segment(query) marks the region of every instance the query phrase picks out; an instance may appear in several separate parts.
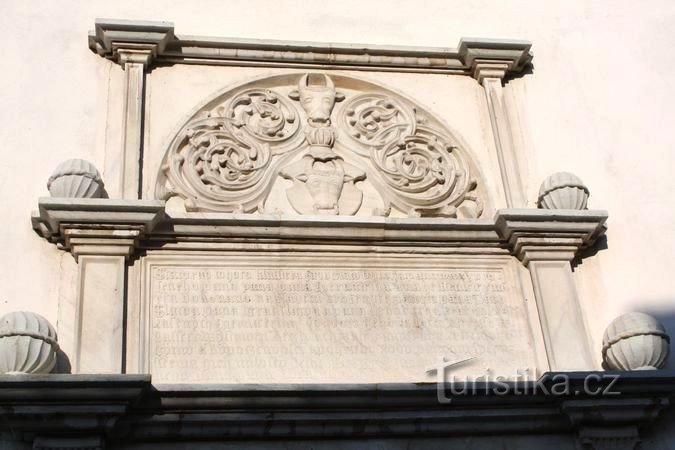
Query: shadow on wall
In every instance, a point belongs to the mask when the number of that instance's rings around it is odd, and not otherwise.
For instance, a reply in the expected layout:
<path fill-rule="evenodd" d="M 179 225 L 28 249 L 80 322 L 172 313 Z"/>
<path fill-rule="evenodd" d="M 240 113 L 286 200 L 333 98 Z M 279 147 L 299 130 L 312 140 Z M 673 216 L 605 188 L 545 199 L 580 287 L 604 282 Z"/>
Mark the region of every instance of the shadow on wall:
<path fill-rule="evenodd" d="M 652 316 L 658 320 L 664 327 L 666 332 L 671 337 L 670 350 L 670 354 L 663 369 L 670 370 L 675 370 L 675 356 L 674 352 L 675 344 L 675 299 L 669 299 L 666 301 L 659 301 L 658 303 L 674 305 L 670 309 L 656 308 L 651 309 L 647 308 L 637 309 L 639 312 L 643 312 Z"/>
<path fill-rule="evenodd" d="M 68 374 L 72 373 L 72 369 L 70 361 L 68 356 L 60 349 L 59 349 L 56 355 L 57 360 L 56 365 L 52 372 L 59 374 Z"/>
<path fill-rule="evenodd" d="M 591 247 L 585 248 L 580 251 L 571 262 L 572 270 L 575 271 L 577 267 L 583 264 L 583 260 L 586 258 L 592 257 L 601 252 L 609 249 L 609 244 L 608 237 L 605 233 L 604 235 L 600 236 Z"/>

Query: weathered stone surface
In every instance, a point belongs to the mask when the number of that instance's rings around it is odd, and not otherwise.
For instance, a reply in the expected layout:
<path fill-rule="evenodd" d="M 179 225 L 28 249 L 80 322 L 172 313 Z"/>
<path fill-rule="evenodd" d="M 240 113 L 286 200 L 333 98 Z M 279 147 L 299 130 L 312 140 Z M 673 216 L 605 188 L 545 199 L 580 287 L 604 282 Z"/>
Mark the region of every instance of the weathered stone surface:
<path fill-rule="evenodd" d="M 56 332 L 45 318 L 32 312 L 13 312 L 0 317 L 0 374 L 18 374 L 22 373 L 37 374 L 44 374 L 52 371 L 56 363 L 56 353 L 59 347 L 56 340 Z"/>
<path fill-rule="evenodd" d="M 658 369 L 663 367 L 668 356 L 670 338 L 661 323 L 650 315 L 638 312 L 629 312 L 615 319 L 607 328 L 603 337 L 603 344 L 602 353 L 605 367 L 610 370 L 643 370 Z"/>
<path fill-rule="evenodd" d="M 442 120 L 402 95 L 387 88 L 352 77 L 321 73 L 307 73 L 300 76 L 281 74 L 250 82 L 212 97 L 177 131 L 162 160 L 155 187 L 155 198 L 180 200 L 185 210 L 199 212 L 274 213 L 313 215 L 476 218 L 481 216 L 485 208 L 491 206 L 482 174 L 474 160 L 473 152 L 463 142 L 462 138 L 443 124 Z"/>
<path fill-rule="evenodd" d="M 532 332 L 526 303 L 520 290 L 512 261 L 500 257 L 474 260 L 402 257 L 397 258 L 373 257 L 275 255 L 255 256 L 228 255 L 227 260 L 205 257 L 146 257 L 143 281 L 145 292 L 141 307 L 145 314 L 141 321 L 145 367 L 156 382 L 241 382 L 245 383 L 276 382 L 286 383 L 389 382 L 432 381 L 425 371 L 443 357 L 450 361 L 476 357 L 475 364 L 449 371 L 448 376 L 484 375 L 488 369 L 494 374 L 514 379 L 520 371 L 529 370 L 533 377 L 537 369 Z"/>
<path fill-rule="evenodd" d="M 60 164 L 55 170 L 47 182 L 47 187 L 52 197 L 67 198 L 99 198 L 103 197 L 105 192 L 103 182 L 99 173 L 95 166 L 89 162 L 81 159 L 69 159 Z"/>
<path fill-rule="evenodd" d="M 21 408 L 0 408 L 0 441 L 46 442 L 46 437 L 78 437 L 83 444 L 100 435 L 110 449 L 257 449 L 261 448 L 284 449 L 443 449 L 450 448 L 475 449 L 514 448 L 535 448 L 578 449 L 574 442 L 578 436 L 583 443 L 600 444 L 609 430 L 615 430 L 613 437 L 628 437 L 631 426 L 643 430 L 665 423 L 673 409 L 668 400 L 675 392 L 675 377 L 669 372 L 635 372 L 623 374 L 611 388 L 615 395 L 606 396 L 586 394 L 588 377 L 594 377 L 593 389 L 607 387 L 607 382 L 599 383 L 602 372 L 580 373 L 547 373 L 539 382 L 522 380 L 504 385 L 493 381 L 475 385 L 463 385 L 466 391 L 452 392 L 449 385 L 430 383 L 403 384 L 243 385 L 152 385 L 148 376 L 45 375 L 0 377 L 0 400 L 5 403 L 21 404 Z M 554 391 L 558 376 L 567 380 L 568 391 Z M 451 397 L 451 404 L 439 404 L 438 390 Z M 666 450 L 668 445 L 653 445 L 648 448 Z"/>
<path fill-rule="evenodd" d="M 539 208 L 548 209 L 567 209 L 582 210 L 586 208 L 589 195 L 589 191 L 582 181 L 576 175 L 566 172 L 558 172 L 547 177 L 541 184 L 537 203 Z"/>

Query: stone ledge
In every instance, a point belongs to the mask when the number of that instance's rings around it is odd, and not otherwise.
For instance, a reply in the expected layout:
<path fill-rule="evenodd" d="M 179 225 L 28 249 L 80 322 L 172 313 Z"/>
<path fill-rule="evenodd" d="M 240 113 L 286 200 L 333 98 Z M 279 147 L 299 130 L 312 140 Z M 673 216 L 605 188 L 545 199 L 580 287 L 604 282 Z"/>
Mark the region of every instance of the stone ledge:
<path fill-rule="evenodd" d="M 107 436 L 111 439 L 127 442 L 142 441 L 209 439 L 303 438 L 308 437 L 333 438 L 395 436 L 457 436 L 487 433 L 573 432 L 588 426 L 620 427 L 641 425 L 658 419 L 663 410 L 670 407 L 668 398 L 675 395 L 675 374 L 671 371 L 643 371 L 639 372 L 562 372 L 545 374 L 542 384 L 549 391 L 535 390 L 535 381 L 512 382 L 499 386 L 492 382 L 475 383 L 475 391 L 467 395 L 451 394 L 449 384 L 444 386 L 451 403 L 438 403 L 436 383 L 409 384 L 323 385 L 152 385 L 149 376 L 127 375 L 76 375 L 0 376 L 0 431 L 12 431 L 18 438 L 41 434 L 73 432 Z M 619 376 L 611 388 L 619 394 L 609 396 L 583 394 L 584 381 L 590 376 L 600 377 Z M 567 377 L 570 390 L 564 394 L 551 394 L 556 377 Z M 500 388 L 500 396 L 486 390 Z M 608 380 L 596 385 L 607 388 Z M 464 385 L 455 383 L 454 387 L 458 390 Z"/>
<path fill-rule="evenodd" d="M 132 21 L 105 19 L 96 19 L 95 30 L 89 33 L 89 47 L 102 57 L 120 62 L 119 49 L 135 49 L 138 45 L 151 51 L 154 64 L 194 64 L 333 69 L 410 72 L 448 73 L 475 76 L 477 63 L 505 63 L 504 73 L 515 74 L 521 73 L 531 62 L 530 43 L 526 41 L 470 38 L 461 40 L 457 48 L 391 46 L 248 39 L 218 38 L 174 35 L 174 25 L 168 22 Z"/>
<path fill-rule="evenodd" d="M 239 242 L 255 238 L 257 242 L 295 243 L 304 242 L 315 244 L 338 245 L 354 244 L 363 245 L 384 244 L 392 246 L 463 247 L 468 253 L 479 253 L 486 250 L 510 252 L 527 264 L 531 259 L 546 260 L 570 259 L 581 249 L 591 245 L 605 232 L 606 211 L 594 211 L 519 209 L 498 210 L 493 219 L 401 218 L 375 217 L 304 216 L 210 213 L 165 213 L 165 202 L 153 200 L 72 199 L 58 198 L 40 198 L 38 211 L 32 217 L 33 228 L 44 238 L 70 249 L 71 243 L 84 244 L 82 238 L 99 245 L 101 239 L 123 240 L 133 233 L 134 248 L 156 248 L 179 241 L 189 241 L 193 246 L 200 242 L 207 244 Z"/>
<path fill-rule="evenodd" d="M 162 218 L 164 213 L 164 202 L 153 200 L 124 200 L 102 199 L 68 198 L 55 198 L 45 197 L 38 200 L 38 211 L 32 213 L 31 221 L 33 229 L 44 238 L 54 242 L 59 242 L 64 240 L 67 234 L 65 229 L 69 227 L 74 228 L 107 230 L 112 232 L 116 229 L 127 230 L 131 228 L 140 229 L 144 232 L 150 232 Z"/>

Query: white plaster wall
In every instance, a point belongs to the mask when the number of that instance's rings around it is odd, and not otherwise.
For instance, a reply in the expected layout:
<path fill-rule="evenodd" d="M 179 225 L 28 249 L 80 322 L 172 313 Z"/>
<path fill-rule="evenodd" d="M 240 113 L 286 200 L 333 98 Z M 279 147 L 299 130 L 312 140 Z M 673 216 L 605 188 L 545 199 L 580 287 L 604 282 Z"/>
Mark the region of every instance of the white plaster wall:
<path fill-rule="evenodd" d="M 671 196 L 675 191 L 673 113 L 675 90 L 668 83 L 675 67 L 675 51 L 671 50 L 675 34 L 675 2 L 668 0 L 639 2 L 619 0 L 613 2 L 512 0 L 508 2 L 480 0 L 463 1 L 429 0 L 423 2 L 372 0 L 315 1 L 263 0 L 161 1 L 157 0 L 79 1 L 42 2 L 25 0 L 3 0 L 0 17 L 2 67 L 0 74 L 0 223 L 3 256 L 0 260 L 0 312 L 29 308 L 56 322 L 59 295 L 70 298 L 69 283 L 60 282 L 60 264 L 72 275 L 73 261 L 31 232 L 29 217 L 38 197 L 46 194 L 45 182 L 55 166 L 65 158 L 83 157 L 103 168 L 106 139 L 108 79 L 119 80 L 119 68 L 89 52 L 85 36 L 97 17 L 175 21 L 177 34 L 412 45 L 455 46 L 461 36 L 531 39 L 535 56 L 533 73 L 508 84 L 523 127 L 523 149 L 530 172 L 527 181 L 530 201 L 534 201 L 540 180 L 551 172 L 565 169 L 579 174 L 592 190 L 590 207 L 610 210 L 608 248 L 577 267 L 577 277 L 597 349 L 601 333 L 608 321 L 624 310 L 639 309 L 659 314 L 675 337 L 675 210 Z"/>

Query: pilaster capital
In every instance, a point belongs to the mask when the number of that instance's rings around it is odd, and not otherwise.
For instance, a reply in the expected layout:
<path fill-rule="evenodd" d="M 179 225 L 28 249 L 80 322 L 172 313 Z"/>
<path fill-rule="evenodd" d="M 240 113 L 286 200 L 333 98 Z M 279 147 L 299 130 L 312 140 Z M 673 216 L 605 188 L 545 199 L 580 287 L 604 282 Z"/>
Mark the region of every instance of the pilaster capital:
<path fill-rule="evenodd" d="M 605 231 L 605 223 L 608 216 L 607 211 L 583 210 L 546 210 L 524 209 L 505 209 L 498 211 L 495 217 L 495 223 L 498 231 L 503 239 L 507 241 L 513 254 L 527 267 L 531 261 L 571 261 L 582 248 L 592 246 Z"/>
<path fill-rule="evenodd" d="M 123 65 L 127 63 L 141 63 L 146 67 L 150 66 L 165 49 L 168 43 L 174 39 L 174 25 L 169 22 L 131 21 L 123 20 L 97 19 L 95 23 L 95 30 L 89 33 L 89 47 L 99 55 Z"/>
<path fill-rule="evenodd" d="M 151 232 L 164 215 L 164 202 L 151 200 L 138 200 L 134 201 L 103 199 L 61 198 L 40 198 L 39 203 L 39 210 L 32 215 L 33 227 L 39 235 L 57 244 L 62 248 L 69 251 L 77 258 L 82 255 L 117 256 L 131 257 L 144 235 Z"/>
<path fill-rule="evenodd" d="M 530 51 L 531 45 L 528 41 L 514 41 L 483 39 L 461 39 L 459 49 L 460 55 L 465 65 L 470 68 L 471 75 L 481 84 L 487 78 L 503 79 L 507 73 L 521 73 L 531 61 L 533 57 Z"/>
<path fill-rule="evenodd" d="M 124 66 L 128 63 L 142 64 L 146 69 L 153 61 L 156 54 L 156 49 L 152 48 L 156 46 L 150 46 L 152 47 L 144 48 L 132 47 L 119 48 L 115 50 L 116 60 L 120 65 Z"/>
<path fill-rule="evenodd" d="M 502 81 L 507 73 L 510 69 L 510 64 L 502 61 L 486 60 L 475 60 L 472 69 L 472 76 L 482 85 L 483 81 L 490 78 Z"/>

